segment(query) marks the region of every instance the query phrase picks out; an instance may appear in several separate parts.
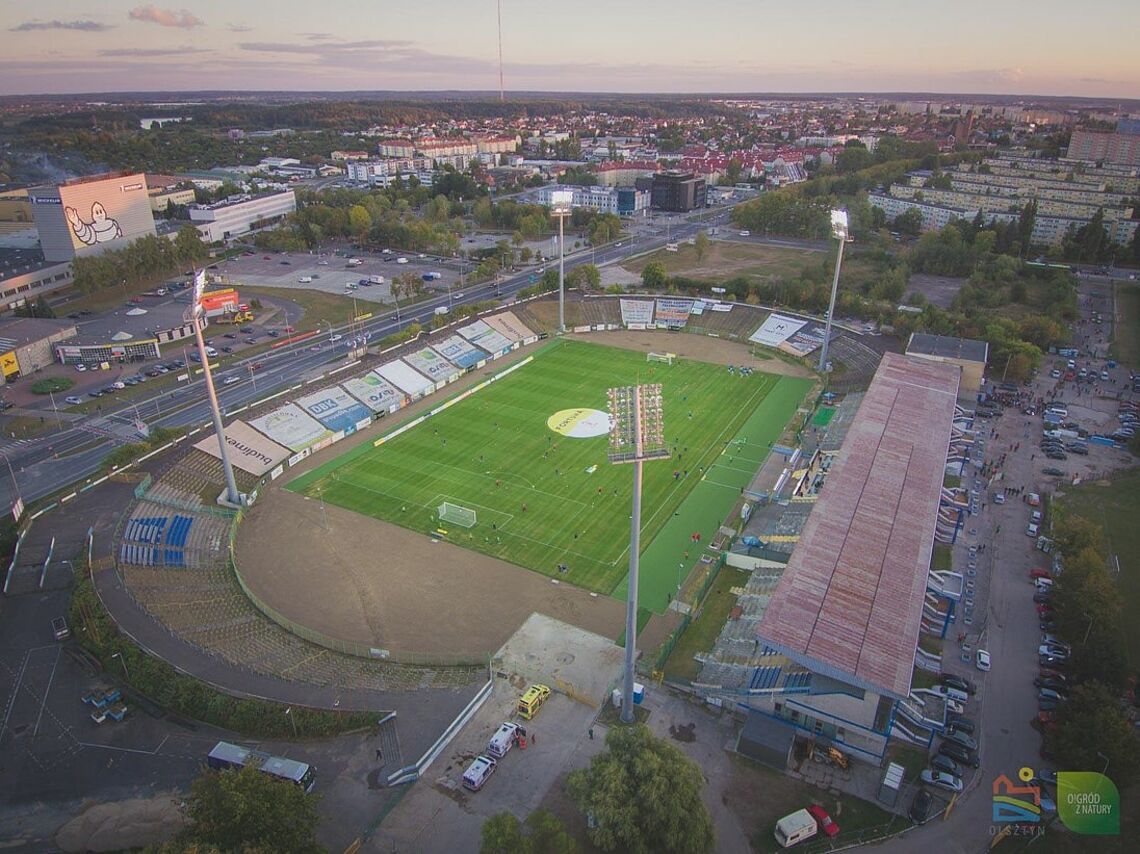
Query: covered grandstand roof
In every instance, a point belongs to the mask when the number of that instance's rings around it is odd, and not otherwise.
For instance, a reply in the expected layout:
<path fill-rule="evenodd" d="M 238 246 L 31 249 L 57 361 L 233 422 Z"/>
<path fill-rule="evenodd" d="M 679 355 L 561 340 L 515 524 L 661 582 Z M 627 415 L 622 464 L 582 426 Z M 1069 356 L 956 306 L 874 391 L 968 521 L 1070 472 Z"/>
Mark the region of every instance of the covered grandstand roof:
<path fill-rule="evenodd" d="M 907 349 L 907 353 L 951 359 L 958 359 L 986 363 L 988 353 L 988 343 L 984 341 L 943 336 L 918 332 L 912 333 Z"/>
<path fill-rule="evenodd" d="M 756 634 L 764 643 L 813 671 L 865 689 L 901 698 L 909 691 L 960 372 L 957 366 L 886 352 Z"/>

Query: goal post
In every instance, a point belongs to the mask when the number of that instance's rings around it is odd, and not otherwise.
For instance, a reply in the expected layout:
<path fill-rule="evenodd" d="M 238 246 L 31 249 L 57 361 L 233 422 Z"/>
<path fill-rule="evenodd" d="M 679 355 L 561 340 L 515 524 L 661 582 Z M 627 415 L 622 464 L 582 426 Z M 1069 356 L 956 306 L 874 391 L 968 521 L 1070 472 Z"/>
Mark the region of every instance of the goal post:
<path fill-rule="evenodd" d="M 461 526 L 467 528 L 473 527 L 477 521 L 477 516 L 475 510 L 445 501 L 437 507 L 440 521 Z"/>
<path fill-rule="evenodd" d="M 647 355 L 647 362 L 658 362 L 672 365 L 677 354 L 669 353 L 657 353 L 649 352 Z"/>

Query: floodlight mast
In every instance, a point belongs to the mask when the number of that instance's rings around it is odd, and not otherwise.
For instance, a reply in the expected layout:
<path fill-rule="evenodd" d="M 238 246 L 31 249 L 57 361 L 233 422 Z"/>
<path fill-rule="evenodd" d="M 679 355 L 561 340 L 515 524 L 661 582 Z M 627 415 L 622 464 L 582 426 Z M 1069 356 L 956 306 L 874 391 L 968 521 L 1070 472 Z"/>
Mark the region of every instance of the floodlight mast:
<path fill-rule="evenodd" d="M 564 219 L 572 213 L 573 191 L 557 190 L 551 192 L 551 214 L 559 219 L 559 319 L 558 330 L 561 334 L 566 331 L 564 312 L 564 298 L 565 294 L 564 277 Z"/>
<path fill-rule="evenodd" d="M 199 355 L 203 369 L 206 389 L 224 471 L 227 491 L 226 496 L 227 502 L 235 506 L 240 505 L 240 494 L 237 487 L 234 473 L 228 454 L 222 419 L 202 331 L 204 316 L 201 300 L 206 280 L 205 271 L 195 271 L 192 301 L 188 314 L 193 326 Z"/>
<path fill-rule="evenodd" d="M 826 370 L 827 358 L 841 265 L 843 256 L 844 246 L 849 238 L 848 223 L 848 213 L 843 210 L 836 209 L 831 211 L 831 225 L 833 236 L 837 237 L 839 241 L 837 257 L 825 326 L 825 331 L 818 369 L 821 373 Z"/>
<path fill-rule="evenodd" d="M 611 420 L 609 462 L 616 464 L 633 463 L 634 479 L 632 504 L 629 571 L 626 620 L 625 661 L 621 718 L 626 724 L 634 721 L 633 704 L 636 649 L 636 619 L 637 615 L 642 477 L 643 461 L 668 458 L 669 454 L 664 438 L 660 383 L 640 386 L 615 387 L 608 390 L 609 413 Z"/>

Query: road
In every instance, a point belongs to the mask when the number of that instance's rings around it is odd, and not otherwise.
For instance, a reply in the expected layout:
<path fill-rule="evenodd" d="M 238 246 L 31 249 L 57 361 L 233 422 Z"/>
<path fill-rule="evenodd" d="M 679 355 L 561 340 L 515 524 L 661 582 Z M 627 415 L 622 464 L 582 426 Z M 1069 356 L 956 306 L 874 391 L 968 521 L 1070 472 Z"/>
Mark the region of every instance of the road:
<path fill-rule="evenodd" d="M 2 443 L 0 449 L 13 467 L 12 478 L 0 478 L 0 502 L 10 505 L 15 498 L 14 479 L 26 504 L 97 476 L 101 461 L 116 445 L 133 441 L 136 412 L 150 427 L 182 427 L 205 424 L 211 419 L 202 380 L 195 380 L 111 412 L 76 420 L 55 434 L 32 440 Z M 214 376 L 222 411 L 233 411 L 319 374 L 344 361 L 351 334 L 373 342 L 417 322 L 427 327 L 438 308 L 496 299 L 506 301 L 538 280 L 537 268 L 518 273 L 498 282 L 464 287 L 461 296 L 455 292 L 431 297 L 408 308 L 382 312 L 351 329 L 344 327 L 330 329 L 330 334 L 344 334 L 345 340 L 331 344 L 323 336 L 288 345 L 267 353 L 236 359 Z M 693 220 L 680 216 L 665 218 L 663 224 L 640 228 L 632 235 L 589 252 L 580 251 L 564 260 L 566 272 L 588 262 L 602 266 L 659 249 L 669 242 L 685 241 L 704 228 L 726 225 L 732 206 L 724 206 Z M 234 375 L 241 379 L 230 385 L 222 385 L 221 378 Z M 263 365 L 255 373 L 249 369 L 256 363 Z M 315 341 L 322 343 L 319 351 L 311 349 Z M 756 242 L 772 242 L 759 237 Z"/>

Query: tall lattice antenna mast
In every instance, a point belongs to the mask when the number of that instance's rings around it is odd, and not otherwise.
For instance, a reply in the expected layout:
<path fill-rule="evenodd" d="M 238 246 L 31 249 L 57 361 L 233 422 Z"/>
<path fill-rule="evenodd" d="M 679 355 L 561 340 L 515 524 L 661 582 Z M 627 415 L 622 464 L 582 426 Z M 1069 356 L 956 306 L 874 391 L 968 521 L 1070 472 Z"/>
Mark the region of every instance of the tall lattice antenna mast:
<path fill-rule="evenodd" d="M 502 51 L 501 7 L 501 0 L 497 0 L 498 34 L 498 46 L 500 97 L 500 103 L 504 102 L 503 68 Z"/>

